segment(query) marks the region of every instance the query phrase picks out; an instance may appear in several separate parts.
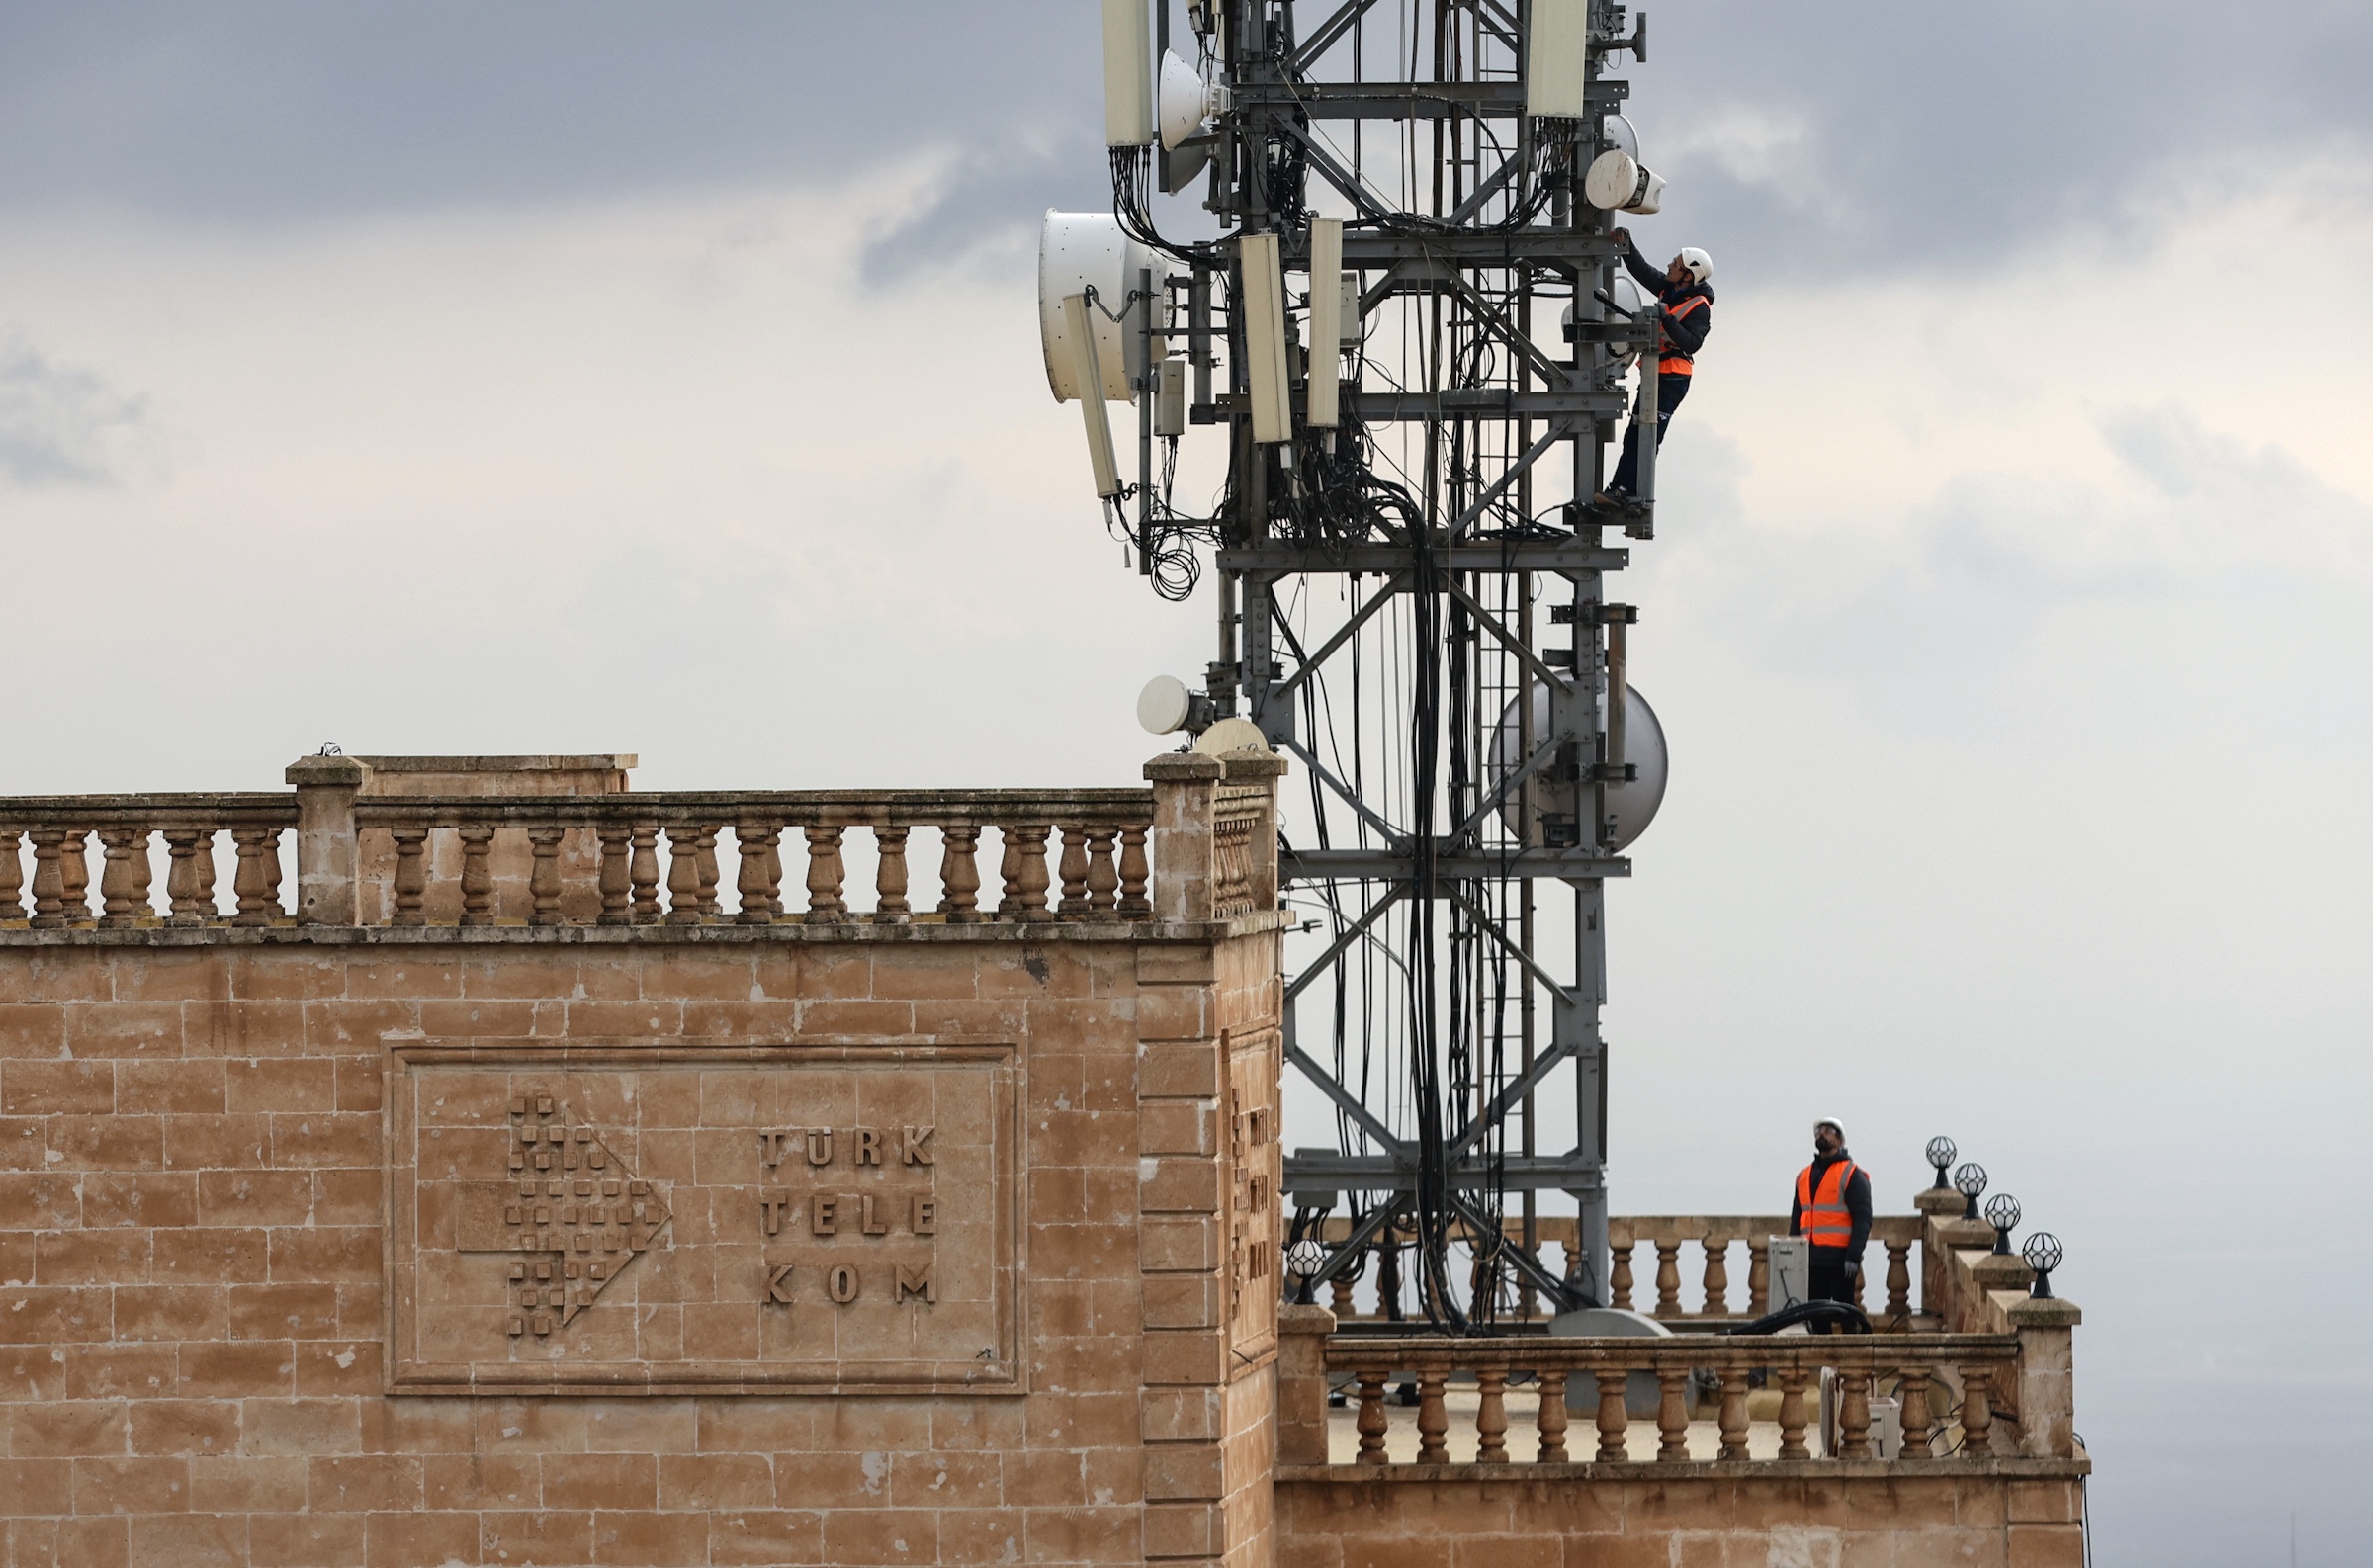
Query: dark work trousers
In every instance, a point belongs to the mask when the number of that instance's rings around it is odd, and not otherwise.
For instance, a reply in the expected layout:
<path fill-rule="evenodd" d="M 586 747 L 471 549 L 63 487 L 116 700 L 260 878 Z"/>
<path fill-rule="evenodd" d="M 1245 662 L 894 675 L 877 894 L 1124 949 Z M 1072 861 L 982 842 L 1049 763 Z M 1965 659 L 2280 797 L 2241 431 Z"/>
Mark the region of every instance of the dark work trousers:
<path fill-rule="evenodd" d="M 1857 1278 L 1849 1278 L 1845 1269 L 1844 1248 L 1815 1247 L 1809 1249 L 1808 1291 L 1810 1299 L 1858 1304 Z M 1827 1332 L 1818 1328 L 1814 1332 Z"/>
<path fill-rule="evenodd" d="M 1657 436 L 1659 451 L 1672 415 L 1689 392 L 1693 375 L 1660 375 L 1658 379 L 1658 403 Z M 1617 471 L 1608 487 L 1609 491 L 1629 495 L 1635 489 L 1637 479 L 1639 426 L 1636 415 L 1626 431 Z"/>

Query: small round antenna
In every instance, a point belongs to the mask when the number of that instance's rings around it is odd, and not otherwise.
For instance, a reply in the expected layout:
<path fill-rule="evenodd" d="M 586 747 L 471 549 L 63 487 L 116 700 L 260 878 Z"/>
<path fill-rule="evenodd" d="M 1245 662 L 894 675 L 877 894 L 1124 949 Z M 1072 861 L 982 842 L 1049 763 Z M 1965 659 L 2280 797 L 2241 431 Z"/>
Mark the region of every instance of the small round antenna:
<path fill-rule="evenodd" d="M 1198 735 L 1210 727 L 1215 716 L 1213 704 L 1208 696 L 1194 692 L 1176 676 L 1160 675 L 1150 680 L 1142 690 L 1137 702 L 1137 720 L 1148 733 L 1166 735 L 1184 731 Z"/>

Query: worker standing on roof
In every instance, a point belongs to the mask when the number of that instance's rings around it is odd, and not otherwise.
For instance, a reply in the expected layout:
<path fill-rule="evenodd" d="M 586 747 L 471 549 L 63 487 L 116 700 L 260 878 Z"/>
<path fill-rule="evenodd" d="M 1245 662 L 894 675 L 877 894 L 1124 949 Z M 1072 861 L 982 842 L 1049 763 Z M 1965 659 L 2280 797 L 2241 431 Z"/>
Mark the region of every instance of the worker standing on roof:
<path fill-rule="evenodd" d="M 1656 435 L 1659 447 L 1672 415 L 1691 388 L 1695 355 L 1709 335 L 1714 292 L 1710 285 L 1712 266 L 1710 254 L 1696 247 L 1683 247 L 1660 276 L 1642 256 L 1626 228 L 1617 228 L 1612 235 L 1622 247 L 1626 268 L 1643 287 L 1658 291 L 1658 303 L 1648 310 L 1658 326 L 1658 366 Z M 1639 418 L 1635 410 L 1613 481 L 1597 498 L 1602 504 L 1628 505 L 1637 481 Z"/>
<path fill-rule="evenodd" d="M 1840 1123 L 1826 1118 L 1813 1124 L 1815 1160 L 1799 1174 L 1791 1215 L 1790 1234 L 1809 1239 L 1809 1299 L 1854 1302 L 1858 1295 L 1858 1278 L 1872 1224 L 1873 1209 L 1869 1176 L 1847 1153 Z"/>

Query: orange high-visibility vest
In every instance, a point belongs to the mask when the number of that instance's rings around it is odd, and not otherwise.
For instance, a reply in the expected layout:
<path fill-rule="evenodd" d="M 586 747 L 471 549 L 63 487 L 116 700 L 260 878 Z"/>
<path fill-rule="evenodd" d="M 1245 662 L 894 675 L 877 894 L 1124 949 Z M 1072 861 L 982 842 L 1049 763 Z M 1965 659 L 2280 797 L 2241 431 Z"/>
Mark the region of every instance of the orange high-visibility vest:
<path fill-rule="evenodd" d="M 1850 1159 L 1833 1163 L 1824 1174 L 1817 1193 L 1812 1187 L 1812 1167 L 1808 1165 L 1800 1173 L 1797 1187 L 1801 1232 L 1814 1248 L 1846 1248 L 1851 1245 L 1853 1224 L 1846 1202 L 1847 1186 L 1858 1168 Z"/>
<path fill-rule="evenodd" d="M 1694 375 L 1694 362 L 1691 356 L 1681 351 L 1659 330 L 1659 375 Z M 1700 295 L 1689 298 L 1667 312 L 1672 318 L 1679 318 L 1706 305 L 1706 296 Z"/>

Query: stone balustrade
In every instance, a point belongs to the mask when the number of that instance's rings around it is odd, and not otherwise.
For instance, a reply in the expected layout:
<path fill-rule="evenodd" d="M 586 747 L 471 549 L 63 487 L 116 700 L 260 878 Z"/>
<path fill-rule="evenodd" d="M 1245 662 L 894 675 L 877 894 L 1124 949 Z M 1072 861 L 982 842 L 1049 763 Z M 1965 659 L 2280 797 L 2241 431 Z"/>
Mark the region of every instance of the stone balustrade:
<path fill-rule="evenodd" d="M 1788 1233 L 1788 1216 L 1782 1215 L 1610 1217 L 1611 1306 L 1646 1312 L 1661 1321 L 1734 1322 L 1761 1317 L 1771 1311 L 1769 1240 Z M 1857 1301 L 1866 1307 L 1875 1274 L 1885 1285 L 1885 1309 L 1873 1316 L 1881 1327 L 1907 1328 L 1919 1313 L 1911 1297 L 1915 1249 L 1924 1248 L 1924 1216 L 1875 1216 L 1869 1264 L 1856 1282 Z M 1537 1239 L 1574 1256 L 1575 1222 L 1571 1215 L 1542 1215 L 1531 1222 Z M 1331 1290 L 1333 1310 L 1341 1321 L 1359 1318 L 1353 1282 L 1338 1279 Z M 1696 1263 L 1699 1281 L 1694 1308 L 1684 1296 L 1685 1261 Z M 1339 1218 L 1326 1222 L 1325 1239 L 1338 1242 L 1350 1235 L 1350 1221 Z M 1503 1221 L 1503 1233 L 1512 1240 L 1522 1237 L 1526 1222 L 1512 1217 Z M 1743 1294 L 1733 1282 L 1732 1263 L 1743 1259 Z M 1650 1268 L 1649 1295 L 1638 1287 L 1641 1267 Z M 1641 1255 L 1642 1247 L 1652 1250 L 1652 1265 Z"/>
<path fill-rule="evenodd" d="M 283 878 L 282 839 L 298 823 L 297 799 L 284 794 L 162 794 L 0 799 L 0 922 L 22 922 L 35 929 L 115 928 L 145 924 L 261 926 L 288 917 L 280 891 Z M 226 833 L 236 853 L 229 913 L 220 909 L 216 850 Z M 90 852 L 94 839 L 104 851 L 97 910 L 90 904 Z M 154 849 L 160 842 L 167 857 L 164 909 L 155 906 Z"/>
<path fill-rule="evenodd" d="M 1807 1432 L 1816 1422 L 1824 1371 L 1829 1374 L 1837 1411 L 1836 1459 L 1875 1459 L 1871 1402 L 1875 1384 L 1899 1402 L 1902 1463 L 1996 1453 L 1993 1383 L 2019 1359 L 2020 1342 L 2010 1335 L 1937 1335 L 1756 1337 L 1677 1335 L 1635 1339 L 1496 1338 L 1483 1340 L 1336 1338 L 1324 1350 L 1323 1366 L 1338 1380 L 1348 1379 L 1357 1409 L 1357 1465 L 1387 1465 L 1396 1413 L 1416 1428 L 1415 1464 L 1439 1465 L 1450 1462 L 1449 1389 L 1453 1379 L 1475 1387 L 1473 1463 L 1687 1463 L 1810 1460 Z M 1652 1460 L 1638 1454 L 1626 1391 L 1643 1373 L 1659 1388 Z M 1776 1437 L 1760 1454 L 1750 1450 L 1750 1385 L 1777 1389 Z M 1702 1402 L 1714 1411 L 1714 1453 L 1692 1453 L 1694 1409 Z M 1595 1447 L 1569 1443 L 1569 1409 L 1595 1409 Z M 1511 1439 L 1511 1402 L 1532 1429 L 1532 1439 Z M 1405 1382 L 1417 1390 L 1414 1409 L 1394 1404 L 1389 1391 Z M 1296 1462 L 1343 1462 L 1306 1446 Z"/>
<path fill-rule="evenodd" d="M 421 795 L 368 792 L 369 762 L 338 756 L 305 758 L 288 770 L 293 794 L 109 796 L 0 799 L 0 924 L 58 931 L 186 926 L 362 927 L 416 934 L 433 927 L 956 926 L 1004 922 L 1096 925 L 1227 919 L 1276 908 L 1274 757 L 1247 752 L 1224 759 L 1191 754 L 1158 757 L 1146 766 L 1152 789 L 742 792 Z M 224 910 L 216 868 L 219 839 L 227 832 L 237 854 L 231 909 Z M 105 846 L 97 910 L 89 897 L 89 843 Z M 294 908 L 284 897 L 284 840 L 293 838 L 297 873 Z M 159 844 L 169 860 L 162 908 L 153 888 Z M 869 864 L 871 889 L 850 885 L 850 858 Z M 998 855 L 985 879 L 982 852 Z"/>
<path fill-rule="evenodd" d="M 1752 1319 L 1770 1312 L 1769 1239 L 1789 1234 L 1788 1215 L 1610 1217 L 1611 1305 L 1647 1312 L 1661 1321 L 1733 1318 L 1730 1273 L 1734 1247 L 1745 1255 L 1743 1317 Z M 1867 1265 L 1854 1282 L 1857 1304 L 1872 1312 L 1870 1289 L 1883 1249 L 1886 1305 L 1873 1316 L 1883 1324 L 1907 1325 L 1915 1314 L 1911 1296 L 1912 1250 L 1922 1243 L 1924 1220 L 1917 1216 L 1874 1216 Z M 1700 1299 L 1694 1312 L 1683 1302 L 1683 1248 L 1695 1250 L 1700 1265 Z M 1634 1257 L 1642 1246 L 1653 1250 L 1652 1304 L 1639 1305 Z"/>

